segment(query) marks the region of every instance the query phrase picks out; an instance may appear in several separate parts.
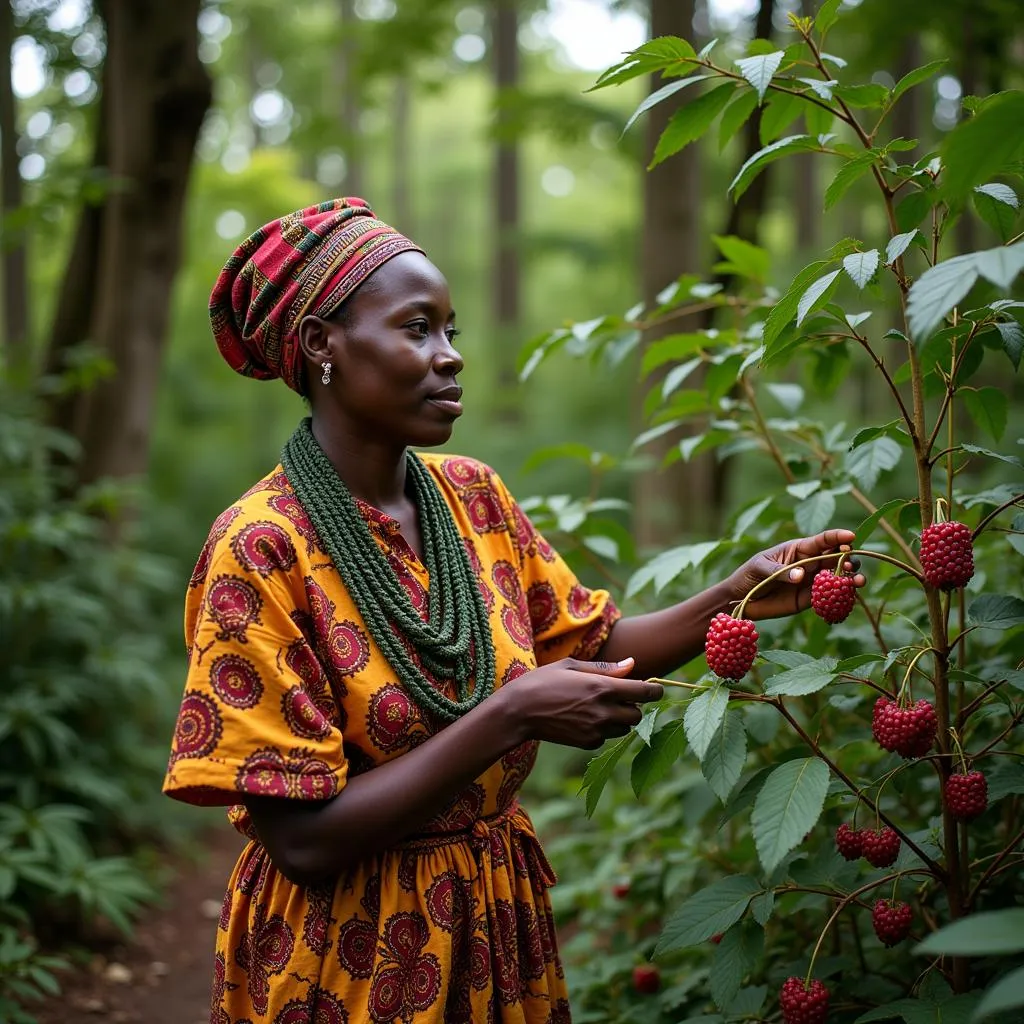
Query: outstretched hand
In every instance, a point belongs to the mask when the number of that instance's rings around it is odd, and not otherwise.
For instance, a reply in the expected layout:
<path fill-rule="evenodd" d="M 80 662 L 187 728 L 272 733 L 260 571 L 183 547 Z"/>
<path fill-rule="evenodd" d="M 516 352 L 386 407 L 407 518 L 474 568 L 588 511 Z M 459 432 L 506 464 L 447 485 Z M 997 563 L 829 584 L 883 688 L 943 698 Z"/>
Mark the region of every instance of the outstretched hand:
<path fill-rule="evenodd" d="M 731 575 L 728 582 L 739 601 L 757 585 L 786 565 L 819 555 L 836 554 L 837 558 L 803 566 L 796 566 L 788 572 L 783 572 L 771 583 L 762 588 L 746 606 L 744 616 L 755 620 L 787 616 L 810 607 L 811 585 L 814 575 L 821 569 L 836 569 L 839 553 L 849 550 L 855 536 L 853 532 L 845 529 L 830 529 L 813 536 L 787 541 L 759 553 L 751 558 Z M 859 559 L 844 560 L 843 569 L 853 574 L 854 585 L 859 588 L 865 584 L 865 577 L 859 571 Z"/>

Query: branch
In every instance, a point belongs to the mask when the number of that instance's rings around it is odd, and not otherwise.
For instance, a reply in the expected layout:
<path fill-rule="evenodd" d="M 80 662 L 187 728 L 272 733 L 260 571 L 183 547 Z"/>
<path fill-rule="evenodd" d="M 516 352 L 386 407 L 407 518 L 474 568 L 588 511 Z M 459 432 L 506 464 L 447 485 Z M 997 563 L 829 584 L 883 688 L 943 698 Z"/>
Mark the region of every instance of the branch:
<path fill-rule="evenodd" d="M 977 538 L 980 533 L 984 530 L 993 519 L 1006 509 L 1024 501 L 1024 492 L 1017 495 L 1000 505 L 987 515 L 975 529 L 972 534 L 972 540 Z"/>
<path fill-rule="evenodd" d="M 854 332 L 853 336 L 870 356 L 876 367 L 883 376 L 899 407 L 901 415 L 908 428 L 911 438 L 915 437 L 915 426 L 912 418 L 895 383 L 881 359 L 877 355 L 866 338 Z"/>
<path fill-rule="evenodd" d="M 883 516 L 879 521 L 879 525 L 906 555 L 912 564 L 916 566 L 920 564 L 918 559 L 906 541 Z M 877 508 L 864 493 L 855 486 L 851 488 L 850 495 L 872 515 L 877 512 Z"/>
<path fill-rule="evenodd" d="M 995 872 L 1000 865 L 1024 839 L 1024 829 L 1023 827 L 1001 852 L 981 876 L 971 891 L 968 897 L 968 906 L 972 905 L 976 897 L 984 885 Z"/>

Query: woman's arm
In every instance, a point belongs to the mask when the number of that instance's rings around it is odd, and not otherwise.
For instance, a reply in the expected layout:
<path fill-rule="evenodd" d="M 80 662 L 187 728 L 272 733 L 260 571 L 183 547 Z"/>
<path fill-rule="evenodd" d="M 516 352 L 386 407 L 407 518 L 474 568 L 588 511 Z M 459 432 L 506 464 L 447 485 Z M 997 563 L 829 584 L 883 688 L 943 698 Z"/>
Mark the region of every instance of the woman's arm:
<path fill-rule="evenodd" d="M 641 719 L 638 704 L 660 699 L 664 689 L 658 684 L 623 678 L 634 666 L 630 659 L 614 664 L 565 659 L 521 676 L 419 746 L 390 761 L 349 780 L 337 797 L 318 803 L 260 797 L 244 798 L 258 833 L 276 867 L 294 883 L 307 885 L 334 875 L 415 833 L 502 755 L 527 740 L 543 740 L 593 750 L 609 737 L 623 735 Z"/>
<path fill-rule="evenodd" d="M 615 624 L 598 657 L 613 662 L 629 656 L 635 660 L 635 674 L 644 678 L 662 676 L 702 653 L 709 622 L 717 612 L 728 611 L 760 582 L 784 566 L 803 559 L 847 550 L 856 536 L 849 530 L 833 529 L 816 535 L 783 543 L 754 556 L 724 581 L 679 604 L 651 613 L 622 619 Z M 744 616 L 754 620 L 792 615 L 809 607 L 811 582 L 817 567 L 812 564 L 806 568 L 798 566 L 765 588 L 745 607 Z M 852 572 L 859 566 L 855 559 L 845 563 L 846 570 Z M 858 588 L 866 581 L 858 572 L 853 581 Z M 831 564 L 824 560 L 819 566 L 826 568 Z"/>

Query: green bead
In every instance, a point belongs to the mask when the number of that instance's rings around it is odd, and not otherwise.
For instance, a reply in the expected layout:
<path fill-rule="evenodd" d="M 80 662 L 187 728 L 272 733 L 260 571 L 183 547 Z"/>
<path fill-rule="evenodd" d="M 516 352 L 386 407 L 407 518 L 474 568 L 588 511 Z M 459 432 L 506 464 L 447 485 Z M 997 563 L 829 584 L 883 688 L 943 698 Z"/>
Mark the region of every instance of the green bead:
<path fill-rule="evenodd" d="M 284 447 L 281 459 L 285 472 L 377 646 L 419 707 L 450 723 L 492 694 L 495 682 L 495 653 L 486 608 L 470 561 L 452 514 L 430 473 L 412 451 L 407 452 L 407 473 L 419 512 L 425 564 L 430 580 L 429 619 L 424 622 L 379 548 L 354 499 L 313 436 L 310 418 L 304 419 Z M 456 701 L 439 691 L 414 662 L 401 638 L 411 646 L 431 676 L 454 682 Z"/>

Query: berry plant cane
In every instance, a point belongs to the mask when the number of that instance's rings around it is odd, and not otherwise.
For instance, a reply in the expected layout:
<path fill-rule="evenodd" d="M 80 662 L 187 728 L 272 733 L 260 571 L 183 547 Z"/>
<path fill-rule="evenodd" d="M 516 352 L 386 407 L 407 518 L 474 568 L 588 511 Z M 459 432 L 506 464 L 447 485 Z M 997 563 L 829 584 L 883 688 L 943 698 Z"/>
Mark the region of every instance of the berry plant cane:
<path fill-rule="evenodd" d="M 734 201 L 769 164 L 796 153 L 819 157 L 834 174 L 824 194 L 826 212 L 844 199 L 876 207 L 862 238 L 839 238 L 780 293 L 769 288 L 771 255 L 746 240 L 714 237 L 729 287 L 684 276 L 659 294 L 657 306 L 559 328 L 531 342 L 521 359 L 523 377 L 564 346 L 618 363 L 649 327 L 714 310 L 715 327 L 662 336 L 643 351 L 642 374 L 661 373 L 646 406 L 653 422 L 634 446 L 678 435 L 668 460 L 709 452 L 742 461 L 744 487 L 777 473 L 778 485 L 739 510 L 725 539 L 664 550 L 631 573 L 625 600 L 683 597 L 773 541 L 849 523 L 857 527 L 853 549 L 786 564 L 709 624 L 703 675 L 686 670 L 635 731 L 592 759 L 583 782 L 589 814 L 630 753 L 632 789 L 659 807 L 657 826 L 635 834 L 618 854 L 646 871 L 634 894 L 657 887 L 671 906 L 646 951 L 661 967 L 660 1013 L 631 1007 L 628 982 L 584 988 L 583 1007 L 605 1020 L 841 1022 L 1024 1019 L 1024 922 L 1019 939 L 1001 939 L 1024 896 L 1024 599 L 1024 449 L 1003 437 L 1024 425 L 1011 399 L 1024 346 L 1020 301 L 1012 297 L 1024 260 L 1019 212 L 1024 141 L 1024 92 L 964 98 L 964 120 L 931 152 L 907 156 L 921 144 L 891 135 L 893 108 L 909 90 L 929 88 L 943 61 L 914 70 L 892 86 L 854 82 L 825 42 L 842 3 L 828 0 L 814 18 L 790 16 L 791 45 L 754 40 L 741 57 L 712 42 L 698 52 L 681 37 L 654 38 L 599 78 L 597 89 L 655 73 L 664 79 L 629 122 L 665 98 L 687 90 L 652 154 L 655 165 L 709 132 L 724 145 L 760 106 L 762 149 L 744 162 L 728 187 Z M 603 505 L 552 499 L 533 508 L 543 525 L 614 577 L 619 537 L 610 528 L 600 544 Z M 754 622 L 758 602 L 795 564 L 812 576 L 810 614 Z M 879 422 L 857 430 L 828 420 L 839 388 L 852 379 L 870 395 Z M 953 224 L 969 216 L 989 237 L 989 248 L 957 254 Z M 869 581 L 857 592 L 847 566 L 853 556 Z M 615 464 L 605 453 L 587 453 L 591 468 Z"/>

